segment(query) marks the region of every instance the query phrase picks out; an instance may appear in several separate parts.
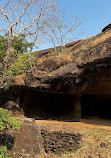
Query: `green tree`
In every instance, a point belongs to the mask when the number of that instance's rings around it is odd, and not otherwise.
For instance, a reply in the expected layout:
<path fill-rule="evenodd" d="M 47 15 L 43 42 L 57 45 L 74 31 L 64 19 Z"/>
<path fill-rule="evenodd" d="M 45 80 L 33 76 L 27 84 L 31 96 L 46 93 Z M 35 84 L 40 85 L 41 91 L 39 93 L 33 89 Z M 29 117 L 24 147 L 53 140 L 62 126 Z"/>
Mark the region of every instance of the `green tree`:
<path fill-rule="evenodd" d="M 56 8 L 55 1 L 55 0 L 14 0 L 6 0 L 4 1 L 0 1 L 0 31 L 5 34 L 9 34 L 8 35 L 6 39 L 7 47 L 3 60 L 3 73 L 1 82 L 2 86 L 7 77 L 7 71 L 8 63 L 10 55 L 11 49 L 12 51 L 13 44 L 23 32 L 27 37 L 31 39 L 32 38 L 34 42 L 38 39 L 41 23 L 46 17 L 50 16 L 54 13 Z M 5 29 L 4 27 L 5 25 Z"/>
<path fill-rule="evenodd" d="M 26 36 L 25 34 L 21 34 L 17 39 L 16 37 L 13 43 L 12 42 L 12 47 L 10 52 L 9 61 L 8 61 L 10 65 L 10 61 L 11 62 L 15 59 L 17 59 L 19 54 L 23 54 L 29 52 L 31 52 L 34 46 L 34 42 L 28 42 L 27 38 L 26 40 Z M 11 42 L 11 40 L 8 36 L 9 35 L 4 35 L 6 36 L 0 36 L 0 62 L 2 65 L 5 55 L 5 51 L 6 53 L 8 43 L 7 42 L 7 37 L 8 37 Z"/>
<path fill-rule="evenodd" d="M 0 36 L 0 63 L 4 62 L 3 61 L 4 55 L 6 51 L 7 47 L 7 43 L 4 37 L 5 36 Z"/>
<path fill-rule="evenodd" d="M 15 38 L 14 43 L 13 41 L 9 56 L 7 60 L 7 78 L 6 78 L 4 83 L 3 86 L 8 88 L 12 82 L 10 78 L 11 78 L 13 74 L 14 75 L 18 74 L 21 70 L 27 70 L 29 66 L 28 64 L 27 66 L 27 61 L 31 56 L 30 52 L 31 52 L 34 46 L 34 42 L 28 42 L 27 38 L 26 40 L 26 35 L 24 34 L 20 34 L 18 38 Z M 3 66 L 5 55 L 5 51 L 6 53 L 8 45 L 7 42 L 7 36 L 11 42 L 11 40 L 8 36 L 7 33 L 5 36 L 0 36 L 0 80 L 2 80 L 3 72 Z"/>

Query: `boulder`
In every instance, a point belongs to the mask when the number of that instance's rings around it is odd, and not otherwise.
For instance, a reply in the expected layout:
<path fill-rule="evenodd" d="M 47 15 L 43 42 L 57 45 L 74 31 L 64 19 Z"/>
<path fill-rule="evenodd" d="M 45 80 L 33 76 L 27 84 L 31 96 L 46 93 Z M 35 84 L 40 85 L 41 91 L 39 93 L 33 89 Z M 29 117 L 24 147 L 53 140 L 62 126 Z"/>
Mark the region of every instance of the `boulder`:
<path fill-rule="evenodd" d="M 78 41 L 73 41 L 66 44 L 65 43 L 65 47 L 67 47 L 68 48 L 73 46 L 80 42 L 82 40 L 76 40 Z"/>
<path fill-rule="evenodd" d="M 21 128 L 20 127 L 19 131 L 11 131 L 9 132 L 12 137 L 14 138 L 14 142 L 12 146 L 12 149 L 10 150 L 8 150 L 9 155 L 13 157 L 14 158 L 38 158 L 36 157 L 44 152 L 43 145 L 43 139 L 41 135 L 40 131 L 36 124 L 35 125 L 34 119 L 23 118 L 21 119 L 22 123 Z"/>
<path fill-rule="evenodd" d="M 102 29 L 102 32 L 106 31 L 111 28 L 111 23 L 109 24 Z"/>

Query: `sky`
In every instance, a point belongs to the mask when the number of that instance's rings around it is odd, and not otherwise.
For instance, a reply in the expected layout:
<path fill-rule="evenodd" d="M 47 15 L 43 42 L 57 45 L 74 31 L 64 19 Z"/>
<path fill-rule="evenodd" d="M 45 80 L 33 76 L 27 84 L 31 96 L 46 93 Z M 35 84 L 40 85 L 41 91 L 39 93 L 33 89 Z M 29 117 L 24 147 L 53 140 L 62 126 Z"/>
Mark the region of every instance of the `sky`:
<path fill-rule="evenodd" d="M 81 23 L 80 29 L 82 33 L 77 37 L 75 36 L 74 40 L 81 39 L 96 35 L 97 34 L 101 32 L 104 27 L 110 23 L 111 23 L 111 0 L 57 0 L 61 8 L 66 11 L 67 17 L 69 20 L 72 15 L 76 15 L 78 16 Z M 51 45 L 45 44 L 43 46 L 42 44 L 40 48 L 39 46 L 39 49 L 45 49 L 51 47 Z"/>
<path fill-rule="evenodd" d="M 101 32 L 104 27 L 108 24 L 111 23 L 111 0 L 54 0 L 57 1 L 61 9 L 65 11 L 66 15 L 66 19 L 70 20 L 72 15 L 77 15 L 79 19 L 79 20 L 82 24 L 80 26 L 79 30 L 83 32 L 78 36 L 78 34 L 72 39 L 75 40 L 86 38 L 97 34 Z M 49 43 L 47 42 L 48 43 L 43 43 L 40 45 L 39 43 L 39 50 L 42 49 L 46 49 L 54 46 Z M 1 2 L 4 4 L 5 1 Z"/>
<path fill-rule="evenodd" d="M 111 23 L 111 0 L 59 0 L 59 3 L 62 8 L 66 8 L 66 10 L 68 18 L 70 18 L 72 14 L 77 15 L 82 23 L 81 28 L 82 29 L 84 30 L 84 33 L 80 35 L 82 36 L 79 38 L 85 38 L 91 36 L 92 36 L 99 33 L 107 24 Z"/>

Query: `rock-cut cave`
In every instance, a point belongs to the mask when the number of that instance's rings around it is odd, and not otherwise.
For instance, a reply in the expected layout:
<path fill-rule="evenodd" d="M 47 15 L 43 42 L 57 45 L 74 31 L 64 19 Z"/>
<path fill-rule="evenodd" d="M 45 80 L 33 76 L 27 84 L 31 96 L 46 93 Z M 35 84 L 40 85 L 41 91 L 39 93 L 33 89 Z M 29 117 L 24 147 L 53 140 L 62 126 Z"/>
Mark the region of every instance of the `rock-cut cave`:
<path fill-rule="evenodd" d="M 111 119 L 111 88 L 111 83 L 107 81 L 107 82 L 98 81 L 93 87 L 91 87 L 84 93 L 82 95 L 78 97 L 73 94 L 68 94 L 49 92 L 41 91 L 37 91 L 35 87 L 35 89 L 29 88 L 24 88 L 12 87 L 7 93 L 6 95 L 4 92 L 4 98 L 1 94 L 0 98 L 1 96 L 0 104 L 4 106 L 7 101 L 12 104 L 12 102 L 13 102 L 20 106 L 20 109 L 23 109 L 24 115 L 27 117 L 35 118 L 36 119 L 46 120 L 53 119 L 51 120 L 75 121 L 79 121 L 81 117 L 82 118 L 88 118 L 94 116 L 98 116 L 96 117 L 107 119 Z M 9 106 L 10 107 L 13 105 Z"/>
<path fill-rule="evenodd" d="M 26 93 L 25 98 L 23 103 L 23 107 L 25 116 L 29 117 L 33 117 L 36 119 L 46 119 L 59 120 L 76 121 L 80 120 L 81 117 L 84 118 L 95 116 L 99 117 L 100 118 L 111 119 L 111 95 L 109 94 L 106 95 L 102 90 L 101 93 L 98 93 L 96 89 L 96 92 L 93 94 L 92 92 L 84 94 L 79 98 L 78 99 L 73 96 L 75 95 L 67 94 L 62 94 L 46 92 L 39 92 L 31 90 L 30 90 Z"/>
<path fill-rule="evenodd" d="M 58 120 L 67 119 L 71 119 L 71 117 L 73 109 L 73 96 L 68 94 L 60 94 L 54 93 L 44 92 L 28 91 L 25 97 L 25 99 L 23 103 L 23 107 L 25 116 L 30 117 L 34 117 L 36 119 L 51 119 Z"/>
<path fill-rule="evenodd" d="M 81 116 L 82 118 L 86 118 L 94 116 L 96 116 L 100 118 L 109 119 L 111 119 L 111 97 L 110 95 L 106 95 L 102 96 L 100 95 L 86 94 L 88 95 L 83 95 L 81 101 Z"/>

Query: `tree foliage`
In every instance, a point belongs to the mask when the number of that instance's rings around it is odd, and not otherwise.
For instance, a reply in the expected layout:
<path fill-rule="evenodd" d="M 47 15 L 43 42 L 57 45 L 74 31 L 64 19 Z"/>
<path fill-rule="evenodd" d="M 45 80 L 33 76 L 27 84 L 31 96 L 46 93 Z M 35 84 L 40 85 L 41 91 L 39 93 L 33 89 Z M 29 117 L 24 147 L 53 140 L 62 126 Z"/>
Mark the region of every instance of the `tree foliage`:
<path fill-rule="evenodd" d="M 25 34 L 21 34 L 18 38 L 16 38 L 12 44 L 12 45 L 9 56 L 8 60 L 7 71 L 7 78 L 5 80 L 4 86 L 6 87 L 11 84 L 13 83 L 10 81 L 10 77 L 14 76 L 12 75 L 17 75 L 19 73 L 23 70 L 28 70 L 29 66 L 29 65 L 28 61 L 31 56 L 31 53 L 30 53 L 34 46 L 34 43 L 32 42 L 28 42 L 27 38 L 26 40 L 26 36 Z M 0 80 L 2 79 L 3 71 L 3 62 L 5 55 L 5 53 L 7 49 L 7 44 L 8 46 L 7 42 L 6 37 L 7 39 L 7 35 L 3 36 L 0 36 Z"/>
<path fill-rule="evenodd" d="M 24 71 L 28 70 L 32 63 L 32 65 L 35 65 L 35 62 L 33 61 L 32 60 L 30 64 L 29 61 L 31 57 L 31 53 L 27 53 L 29 54 L 19 54 L 17 59 L 15 59 L 14 63 L 11 64 L 8 68 L 8 75 L 11 76 L 16 75 L 22 72 L 23 71 Z"/>
<path fill-rule="evenodd" d="M 5 36 L 0 36 L 0 63 L 4 62 L 3 61 L 4 55 L 6 51 L 7 47 L 7 43 L 4 37 Z"/>
<path fill-rule="evenodd" d="M 17 56 L 20 54 L 28 53 L 31 52 L 34 46 L 34 42 L 28 42 L 27 38 L 26 40 L 26 36 L 25 34 L 21 34 L 17 39 L 16 37 L 13 43 L 12 41 L 12 47 L 10 53 L 9 62 L 11 62 L 15 59 L 19 57 Z M 6 49 L 7 51 L 7 44 L 8 46 L 6 38 L 8 37 L 6 35 L 4 36 L 0 36 L 0 63 L 2 63 L 5 55 Z M 9 38 L 10 40 L 11 42 L 11 38 Z"/>

